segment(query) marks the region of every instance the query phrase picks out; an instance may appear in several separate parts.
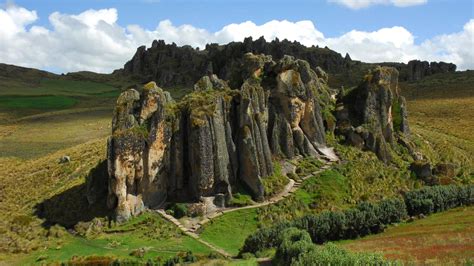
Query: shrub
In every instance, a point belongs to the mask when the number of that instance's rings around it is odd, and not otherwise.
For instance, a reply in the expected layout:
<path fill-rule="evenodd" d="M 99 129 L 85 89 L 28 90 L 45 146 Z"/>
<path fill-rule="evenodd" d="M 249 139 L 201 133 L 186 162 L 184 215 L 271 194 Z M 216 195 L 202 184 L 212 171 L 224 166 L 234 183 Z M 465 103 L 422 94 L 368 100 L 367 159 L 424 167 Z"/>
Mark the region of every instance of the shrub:
<path fill-rule="evenodd" d="M 273 247 L 277 247 L 280 243 L 280 233 L 285 229 L 291 227 L 292 224 L 288 222 L 281 222 L 271 227 L 263 228 L 258 230 L 253 234 L 247 237 L 241 250 L 240 253 L 241 254 L 248 252 L 255 254 L 258 251 L 264 250 Z"/>
<path fill-rule="evenodd" d="M 293 260 L 297 258 L 300 254 L 305 253 L 315 248 L 313 244 L 309 235 L 307 232 L 293 227 L 281 231 L 281 243 L 278 248 L 275 255 L 273 262 L 277 265 L 290 265 Z"/>
<path fill-rule="evenodd" d="M 385 260 L 382 255 L 374 253 L 355 253 L 349 252 L 330 243 L 320 247 L 315 247 L 309 252 L 300 253 L 298 257 L 291 263 L 292 266 L 321 265 L 387 265 L 391 265 L 390 262 Z"/>
<path fill-rule="evenodd" d="M 466 205 L 474 204 L 474 185 L 468 185 L 464 186 L 456 185 L 448 185 L 446 186 L 440 186 L 424 187 L 420 189 L 411 191 L 405 193 L 404 198 L 406 205 L 408 214 L 410 215 L 429 214 L 433 212 L 437 212 L 456 207 Z"/>
<path fill-rule="evenodd" d="M 283 190 L 286 185 L 288 184 L 289 180 L 282 172 L 281 166 L 279 162 L 274 162 L 274 173 L 270 176 L 261 179 L 264 187 L 264 191 L 265 197 L 269 197 L 274 195 L 278 193 Z"/>
<path fill-rule="evenodd" d="M 173 203 L 168 209 L 172 211 L 172 215 L 176 218 L 178 219 L 188 215 L 188 209 L 185 203 Z"/>
<path fill-rule="evenodd" d="M 451 185 L 449 186 L 441 186 L 427 187 L 405 193 L 404 200 L 397 198 L 383 200 L 376 203 L 363 202 L 353 208 L 342 211 L 324 211 L 316 215 L 312 214 L 306 215 L 291 222 L 281 222 L 274 226 L 260 229 L 254 234 L 248 237 L 245 242 L 241 252 L 250 252 L 255 253 L 259 251 L 273 247 L 277 247 L 282 243 L 284 236 L 281 232 L 288 228 L 293 227 L 304 230 L 308 232 L 313 242 L 321 244 L 330 241 L 353 238 L 381 232 L 388 225 L 402 221 L 408 215 L 427 214 L 463 205 L 469 205 L 474 203 L 474 185 L 460 186 Z"/>

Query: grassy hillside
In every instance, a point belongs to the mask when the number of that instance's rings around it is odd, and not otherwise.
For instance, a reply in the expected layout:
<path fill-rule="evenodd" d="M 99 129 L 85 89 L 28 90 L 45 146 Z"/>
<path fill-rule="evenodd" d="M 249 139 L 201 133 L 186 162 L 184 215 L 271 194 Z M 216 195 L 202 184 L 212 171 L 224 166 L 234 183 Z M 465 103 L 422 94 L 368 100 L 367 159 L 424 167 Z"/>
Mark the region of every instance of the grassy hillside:
<path fill-rule="evenodd" d="M 474 71 L 465 71 L 461 72 L 433 75 L 415 83 L 401 84 L 402 92 L 407 99 L 410 125 L 414 134 L 414 138 L 432 163 L 436 163 L 442 161 L 453 163 L 459 166 L 460 170 L 465 177 L 474 176 L 474 133 L 474 84 Z"/>
<path fill-rule="evenodd" d="M 84 182 L 87 176 L 102 173 L 105 156 L 105 138 L 110 133 L 111 113 L 116 97 L 120 91 L 120 83 L 127 85 L 127 81 L 111 81 L 110 76 L 84 72 L 77 73 L 64 77 L 30 70 L 16 70 L 0 76 L 0 263 L 31 264 L 43 262 L 66 261 L 74 257 L 98 255 L 145 261 L 150 260 L 165 259 L 190 250 L 196 255 L 207 257 L 211 250 L 198 242 L 179 233 L 175 227 L 153 213 L 147 213 L 120 226 L 108 220 L 109 211 L 103 205 L 91 208 L 84 197 L 86 189 Z M 223 215 L 204 227 L 201 238 L 236 255 L 245 238 L 260 226 L 267 226 L 281 220 L 292 219 L 311 212 L 317 213 L 325 209 L 343 209 L 363 200 L 378 200 L 396 195 L 401 191 L 418 187 L 422 182 L 411 175 L 408 166 L 412 160 L 404 148 L 394 147 L 395 161 L 390 165 L 381 164 L 374 154 L 339 144 L 337 139 L 330 135 L 329 140 L 344 162 L 333 169 L 306 180 L 298 192 L 276 204 L 257 209 L 238 211 Z M 407 97 L 413 140 L 433 164 L 440 162 L 451 162 L 457 166 L 455 182 L 472 182 L 474 170 L 474 127 L 474 95 L 473 91 L 474 77 L 472 71 L 432 76 L 418 83 L 401 84 L 403 93 Z M 393 243 L 400 243 L 400 236 L 407 235 L 415 242 L 415 236 L 433 235 L 435 239 L 425 238 L 430 244 L 422 248 L 433 249 L 439 239 L 453 244 L 454 250 L 461 250 L 456 258 L 450 248 L 439 248 L 440 252 L 455 259 L 474 255 L 472 248 L 464 249 L 457 244 L 473 233 L 472 208 L 435 215 L 424 225 L 423 220 L 389 229 L 389 236 L 395 239 Z M 426 262 L 429 252 L 418 258 L 414 247 L 419 243 L 400 247 L 395 253 L 396 247 L 390 244 L 387 248 L 387 256 L 408 260 L 419 259 Z M 382 235 L 360 240 L 360 250 L 368 250 L 381 244 L 384 239 Z M 318 163 L 306 160 L 299 167 L 302 174 L 313 172 Z M 78 235 L 71 235 L 60 225 L 50 227 L 54 223 L 70 226 L 79 223 Z M 71 163 L 57 164 L 62 155 L 70 155 Z M 341 244 L 355 250 L 359 247 L 358 242 L 345 242 Z M 186 88 L 173 88 L 175 98 L 186 92 Z M 45 206 L 46 214 L 38 216 L 38 206 Z M 25 80 L 14 78 L 18 71 L 25 76 Z M 436 230 L 444 230 L 447 235 L 435 234 Z M 255 264 L 255 260 L 235 262 Z M 420 229 L 416 234 L 410 235 L 412 231 Z"/>
<path fill-rule="evenodd" d="M 369 236 L 356 240 L 342 241 L 337 244 L 352 251 L 363 252 L 361 251 L 379 252 L 383 254 L 386 258 L 399 260 L 406 263 L 410 263 L 434 265 L 461 265 L 469 261 L 469 257 L 472 264 L 474 257 L 474 207 L 469 207 L 459 208 L 440 213 L 434 214 L 426 218 L 409 223 L 404 223 L 388 228 L 384 233 Z"/>

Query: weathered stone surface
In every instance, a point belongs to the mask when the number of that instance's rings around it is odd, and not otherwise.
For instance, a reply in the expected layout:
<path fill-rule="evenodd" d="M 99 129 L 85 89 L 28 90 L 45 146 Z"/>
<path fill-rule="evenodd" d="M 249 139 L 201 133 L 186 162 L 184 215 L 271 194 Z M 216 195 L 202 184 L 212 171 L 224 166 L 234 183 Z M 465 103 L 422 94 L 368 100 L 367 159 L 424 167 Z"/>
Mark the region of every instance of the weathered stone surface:
<path fill-rule="evenodd" d="M 409 81 L 417 81 L 422 79 L 426 76 L 432 75 L 433 74 L 442 73 L 455 72 L 457 66 L 451 63 L 439 62 L 432 62 L 430 63 L 426 61 L 413 60 L 408 62 L 407 67 L 407 74 L 408 72 L 407 79 Z"/>
<path fill-rule="evenodd" d="M 387 67 L 378 67 L 369 73 L 361 84 L 356 88 L 339 99 L 342 104 L 338 109 L 336 114 L 338 126 L 338 133 L 345 135 L 348 143 L 358 147 L 363 147 L 376 153 L 379 159 L 385 162 L 389 162 L 392 159 L 387 145 L 394 143 L 394 133 L 397 132 L 408 134 L 409 132 L 405 99 L 399 94 L 398 79 L 398 72 L 395 68 Z"/>
<path fill-rule="evenodd" d="M 263 179 L 273 174 L 273 157 L 292 158 L 298 155 L 309 155 L 318 156 L 318 149 L 325 149 L 325 133 L 322 107 L 330 104 L 328 88 L 324 83 L 328 79 L 320 68 L 321 79 L 307 62 L 287 56 L 276 62 L 269 56 L 247 53 L 241 57 L 237 74 L 244 82 L 234 90 L 210 71 L 198 80 L 193 91 L 177 103 L 153 82 L 146 84 L 141 92 L 131 89 L 122 93 L 118 99 L 113 121 L 113 134 L 108 143 L 108 206 L 115 209 L 118 220 L 124 220 L 139 213 L 146 207 L 155 206 L 166 200 L 197 201 L 204 197 L 216 197 L 220 206 L 232 198 L 232 187 L 243 183 L 252 193 L 255 200 L 262 200 L 264 195 Z"/>

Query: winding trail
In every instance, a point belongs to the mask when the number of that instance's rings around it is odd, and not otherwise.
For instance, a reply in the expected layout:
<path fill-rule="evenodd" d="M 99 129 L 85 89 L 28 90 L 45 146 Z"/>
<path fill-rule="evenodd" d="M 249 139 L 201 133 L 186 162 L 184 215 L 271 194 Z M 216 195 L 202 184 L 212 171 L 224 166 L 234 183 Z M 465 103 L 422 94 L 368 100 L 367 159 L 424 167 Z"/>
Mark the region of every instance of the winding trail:
<path fill-rule="evenodd" d="M 274 204 L 286 198 L 298 190 L 302 186 L 303 181 L 324 171 L 330 168 L 333 163 L 338 161 L 337 157 L 331 150 L 332 154 L 328 155 L 322 157 L 324 164 L 320 169 L 307 175 L 296 181 L 291 179 L 281 192 L 262 202 L 251 205 L 240 207 L 223 208 L 209 215 L 204 215 L 205 218 L 196 223 L 192 223 L 189 228 L 185 226 L 177 219 L 171 215 L 167 214 L 163 208 L 153 210 L 177 226 L 184 234 L 189 236 L 220 254 L 226 258 L 232 258 L 232 255 L 220 248 L 200 238 L 198 231 L 201 228 L 206 224 L 216 218 L 226 213 L 247 209 L 251 209 L 258 208 L 272 204 Z"/>

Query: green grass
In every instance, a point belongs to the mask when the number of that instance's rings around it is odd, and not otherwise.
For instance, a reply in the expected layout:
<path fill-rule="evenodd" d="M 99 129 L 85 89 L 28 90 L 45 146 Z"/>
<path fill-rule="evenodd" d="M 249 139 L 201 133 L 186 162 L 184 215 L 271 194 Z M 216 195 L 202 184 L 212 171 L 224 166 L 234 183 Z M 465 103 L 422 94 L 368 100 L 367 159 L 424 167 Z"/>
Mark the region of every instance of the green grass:
<path fill-rule="evenodd" d="M 237 255 L 247 236 L 257 229 L 256 209 L 246 209 L 242 210 L 231 212 L 214 219 L 203 227 L 200 237 L 204 240 L 214 245 L 223 249 L 233 255 Z"/>
<path fill-rule="evenodd" d="M 360 239 L 343 241 L 337 242 L 338 245 L 353 251 L 361 252 L 374 251 L 382 253 L 387 259 L 396 259 L 407 263 L 441 265 L 462 265 L 470 258 L 474 258 L 474 206 L 464 207 L 430 215 L 426 218 L 409 223 L 403 223 L 390 227 L 384 232 L 380 234 L 368 236 Z"/>
<path fill-rule="evenodd" d="M 129 254 L 134 250 L 141 248 L 147 249 L 145 256 L 139 260 L 145 262 L 149 259 L 155 260 L 158 256 L 164 260 L 174 256 L 179 252 L 184 252 L 192 250 L 195 255 L 206 256 L 212 251 L 209 248 L 190 237 L 182 235 L 178 229 L 173 225 L 166 221 L 157 214 L 151 213 L 145 213 L 124 224 L 107 229 L 90 239 L 68 235 L 56 240 L 56 245 L 51 246 L 44 250 L 34 252 L 25 257 L 21 257 L 16 260 L 19 264 L 35 264 L 36 260 L 40 255 L 46 258 L 42 263 L 55 262 L 63 262 L 68 260 L 75 256 L 90 256 L 94 255 L 107 256 L 123 259 L 138 259 Z"/>
<path fill-rule="evenodd" d="M 71 107 L 75 105 L 78 101 L 74 98 L 63 96 L 55 96 L 51 95 L 49 96 L 4 96 L 0 97 L 0 107 L 6 109 L 8 108 L 13 109 L 37 109 L 41 110 L 58 109 L 63 109 Z"/>
<path fill-rule="evenodd" d="M 351 198 L 348 178 L 334 170 L 327 170 L 317 175 L 309 178 L 305 180 L 300 188 L 293 194 L 278 203 L 262 207 L 257 210 L 259 222 L 260 226 L 270 226 L 276 222 L 287 220 L 291 220 L 309 213 L 316 213 L 322 210 L 334 208 L 341 209 L 351 206 Z"/>
<path fill-rule="evenodd" d="M 349 197 L 349 190 L 347 178 L 336 171 L 329 170 L 323 172 L 316 177 L 310 178 L 304 181 L 302 188 L 296 191 L 294 195 L 296 199 L 302 201 L 303 203 L 308 205 L 313 203 L 316 204 L 323 202 L 329 202 L 333 205 L 339 206 L 343 206 L 346 204 Z"/>
<path fill-rule="evenodd" d="M 278 193 L 283 190 L 286 185 L 288 184 L 289 180 L 282 172 L 281 164 L 278 162 L 274 162 L 274 173 L 270 176 L 261 179 L 264 187 L 265 195 L 265 197 L 270 197 Z"/>

